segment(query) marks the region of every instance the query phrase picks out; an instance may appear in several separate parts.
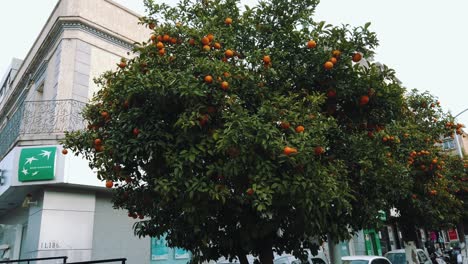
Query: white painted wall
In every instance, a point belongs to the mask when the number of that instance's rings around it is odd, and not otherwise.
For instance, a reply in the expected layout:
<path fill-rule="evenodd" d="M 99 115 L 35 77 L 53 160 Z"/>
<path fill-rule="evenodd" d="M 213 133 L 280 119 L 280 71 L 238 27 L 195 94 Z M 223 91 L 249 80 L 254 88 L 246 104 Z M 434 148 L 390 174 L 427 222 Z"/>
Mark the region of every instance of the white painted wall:
<path fill-rule="evenodd" d="M 95 196 L 94 192 L 85 192 L 54 189 L 45 189 L 41 215 L 41 224 L 38 228 L 40 232 L 37 248 L 37 257 L 43 257 L 65 255 L 69 257 L 68 262 L 90 260 L 92 250 L 93 226 L 95 206 Z"/>

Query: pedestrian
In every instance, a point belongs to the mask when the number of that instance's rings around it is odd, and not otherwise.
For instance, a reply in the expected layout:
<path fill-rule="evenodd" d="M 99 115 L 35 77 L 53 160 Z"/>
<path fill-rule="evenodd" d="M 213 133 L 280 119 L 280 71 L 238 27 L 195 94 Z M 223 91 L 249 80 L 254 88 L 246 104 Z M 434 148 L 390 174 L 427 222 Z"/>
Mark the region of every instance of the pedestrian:
<path fill-rule="evenodd" d="M 462 264 L 463 262 L 463 257 L 460 251 L 458 251 L 457 254 L 457 264 Z"/>

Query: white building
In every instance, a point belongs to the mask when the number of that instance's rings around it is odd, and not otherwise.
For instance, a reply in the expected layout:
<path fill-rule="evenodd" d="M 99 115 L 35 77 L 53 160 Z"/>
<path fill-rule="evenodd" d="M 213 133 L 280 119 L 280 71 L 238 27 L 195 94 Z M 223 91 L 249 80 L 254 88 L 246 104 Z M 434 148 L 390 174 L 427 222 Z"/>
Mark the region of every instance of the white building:
<path fill-rule="evenodd" d="M 68 256 L 68 262 L 125 257 L 129 263 L 153 263 L 150 238 L 140 239 L 133 235 L 132 225 L 136 221 L 127 216 L 127 212 L 114 210 L 110 202 L 111 195 L 104 185 L 89 168 L 86 160 L 70 154 L 62 155 L 59 140 L 63 138 L 64 131 L 85 128 L 79 111 L 98 88 L 92 79 L 109 69 L 115 70 L 121 57 L 126 57 L 134 42 L 148 39 L 150 31 L 138 23 L 138 15 L 127 9 L 109 0 L 60 0 L 56 6 L 38 37 L 24 60 L 13 60 L 12 64 L 2 81 L 0 91 L 0 259 L 36 258 L 54 256 Z M 166 262 L 187 262 L 187 256 L 175 261 L 173 257 L 163 256 Z"/>

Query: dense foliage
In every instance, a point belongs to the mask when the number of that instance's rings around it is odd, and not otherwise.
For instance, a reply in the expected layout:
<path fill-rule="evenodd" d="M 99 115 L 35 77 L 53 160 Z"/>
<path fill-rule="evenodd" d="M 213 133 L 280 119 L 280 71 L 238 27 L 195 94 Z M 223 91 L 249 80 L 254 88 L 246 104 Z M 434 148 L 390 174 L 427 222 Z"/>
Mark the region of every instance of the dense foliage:
<path fill-rule="evenodd" d="M 160 236 L 166 233 L 169 245 L 189 249 L 197 260 L 239 256 L 242 262 L 246 254 L 259 255 L 262 262 L 271 263 L 272 249 L 278 252 L 293 252 L 297 255 L 328 235 L 337 240 L 345 239 L 356 230 L 380 225 L 379 211 L 395 207 L 400 210 L 403 219 L 425 219 L 411 225 L 437 225 L 440 221 L 457 220 L 459 202 L 451 192 L 451 178 L 438 177 L 443 156 L 434 142 L 451 130 L 446 124 L 451 121 L 432 97 L 426 94 L 407 94 L 390 68 L 369 61 L 378 42 L 368 23 L 364 27 L 334 26 L 311 19 L 318 0 L 261 1 L 257 7 L 239 9 L 237 1 L 184 1 L 173 7 L 147 1 L 149 15 L 141 21 L 153 31 L 149 40 L 135 45 L 134 57 L 122 60 L 115 71 L 105 73 L 97 82 L 102 88 L 87 106 L 84 115 L 89 124 L 88 130 L 68 133 L 64 146 L 84 155 L 108 186 L 114 188 L 114 206 L 128 210 L 130 217 L 141 218 L 134 227 L 138 235 Z"/>

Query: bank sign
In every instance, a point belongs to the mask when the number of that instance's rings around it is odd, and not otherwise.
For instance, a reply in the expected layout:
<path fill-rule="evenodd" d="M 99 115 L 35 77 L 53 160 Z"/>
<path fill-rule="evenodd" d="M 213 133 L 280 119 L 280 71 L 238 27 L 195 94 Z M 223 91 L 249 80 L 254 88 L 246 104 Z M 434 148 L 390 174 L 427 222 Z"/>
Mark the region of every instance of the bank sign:
<path fill-rule="evenodd" d="M 36 148 L 25 148 L 21 149 L 21 151 L 18 166 L 18 180 L 22 182 L 31 181 L 49 180 L 53 180 L 55 175 L 55 163 L 56 147 L 38 147 Z"/>

